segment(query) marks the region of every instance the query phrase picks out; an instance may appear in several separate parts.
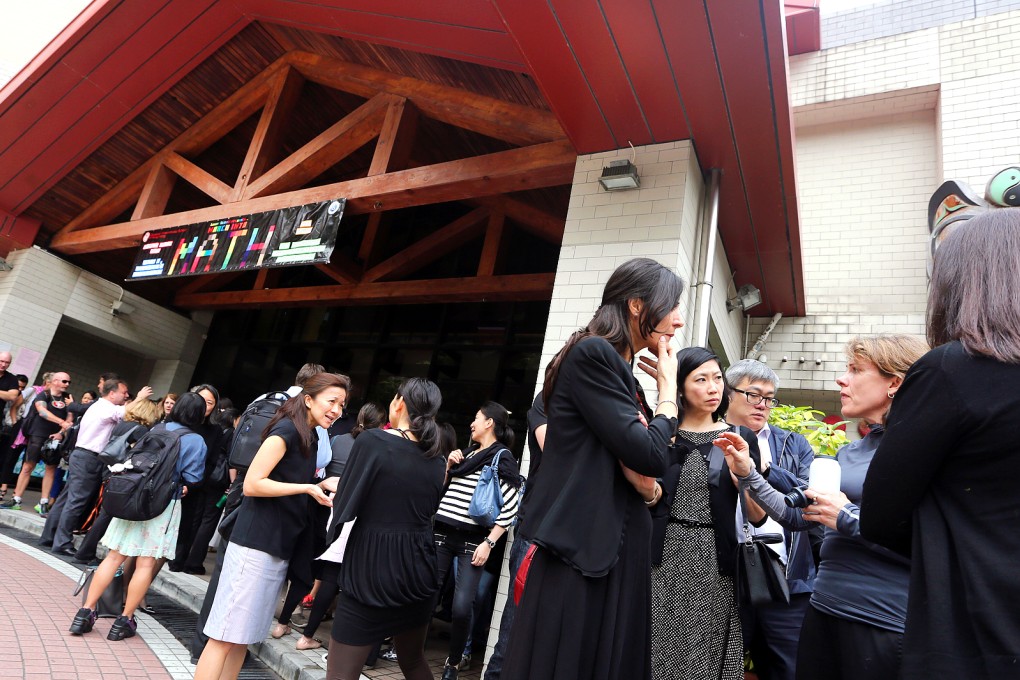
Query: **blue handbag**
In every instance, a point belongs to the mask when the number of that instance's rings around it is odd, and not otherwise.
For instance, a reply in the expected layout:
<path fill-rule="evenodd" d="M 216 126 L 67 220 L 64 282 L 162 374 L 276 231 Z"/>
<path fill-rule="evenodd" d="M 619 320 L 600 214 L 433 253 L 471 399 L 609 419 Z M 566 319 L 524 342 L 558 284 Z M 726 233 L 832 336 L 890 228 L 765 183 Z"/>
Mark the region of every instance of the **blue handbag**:
<path fill-rule="evenodd" d="M 490 464 L 483 467 L 480 473 L 479 480 L 472 496 L 468 511 L 469 516 L 480 525 L 489 528 L 493 526 L 501 511 L 503 500 L 498 471 L 499 460 L 501 455 L 506 449 L 497 453 Z"/>

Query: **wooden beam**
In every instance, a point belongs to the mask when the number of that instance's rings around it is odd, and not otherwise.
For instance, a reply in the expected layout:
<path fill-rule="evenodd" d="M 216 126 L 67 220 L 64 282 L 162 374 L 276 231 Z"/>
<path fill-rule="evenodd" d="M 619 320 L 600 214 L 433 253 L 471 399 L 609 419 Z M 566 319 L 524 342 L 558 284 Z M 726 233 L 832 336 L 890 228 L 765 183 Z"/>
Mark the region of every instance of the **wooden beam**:
<path fill-rule="evenodd" d="M 268 94 L 270 85 L 280 72 L 289 68 L 287 56 L 283 55 L 167 145 L 151 159 L 134 171 L 106 194 L 65 225 L 57 234 L 62 235 L 77 230 L 108 223 L 130 207 L 137 199 L 154 163 L 160 163 L 159 159 L 166 151 L 176 151 L 185 155 L 194 155 L 202 152 L 262 107 Z"/>
<path fill-rule="evenodd" d="M 156 163 L 152 165 L 147 179 L 136 204 L 131 220 L 141 219 L 160 215 L 164 213 L 169 198 L 178 176 L 161 163 Z"/>
<path fill-rule="evenodd" d="M 349 284 L 358 283 L 361 279 L 363 273 L 361 268 L 356 263 L 343 253 L 334 251 L 329 262 L 317 264 L 314 266 L 338 283 L 345 284 Z"/>
<path fill-rule="evenodd" d="M 495 272 L 500 253 L 504 228 L 504 212 L 501 205 L 490 212 L 483 247 L 477 272 L 478 277 L 492 276 Z"/>
<path fill-rule="evenodd" d="M 241 200 L 248 185 L 263 174 L 266 170 L 277 162 L 280 150 L 281 139 L 289 124 L 291 115 L 301 93 L 304 79 L 296 70 L 289 68 L 285 71 L 281 71 L 271 89 L 234 187 L 232 201 Z"/>
<path fill-rule="evenodd" d="M 388 107 L 394 99 L 388 95 L 377 95 L 353 111 L 282 161 L 248 186 L 245 192 L 245 199 L 292 190 L 302 186 L 378 135 Z"/>
<path fill-rule="evenodd" d="M 497 205 L 501 206 L 507 218 L 511 219 L 521 227 L 546 241 L 558 245 L 562 242 L 562 238 L 565 226 L 565 217 L 561 218 L 519 200 L 505 197 L 483 197 L 468 201 L 468 203 L 493 207 Z"/>
<path fill-rule="evenodd" d="M 403 98 L 399 98 L 390 104 L 383 122 L 368 176 L 380 175 L 391 171 L 405 169 L 409 160 L 417 127 L 418 112 L 414 104 Z"/>
<path fill-rule="evenodd" d="M 176 152 L 171 151 L 164 154 L 164 164 L 183 179 L 221 204 L 231 203 L 233 188 L 229 186 Z"/>
<path fill-rule="evenodd" d="M 326 86 L 363 97 L 370 97 L 379 92 L 386 92 L 409 99 L 427 116 L 446 123 L 518 145 L 527 145 L 563 139 L 565 135 L 556 118 L 549 112 L 480 95 L 456 88 L 440 85 L 354 64 L 330 57 L 300 51 L 287 53 L 284 57 L 308 79 Z"/>
<path fill-rule="evenodd" d="M 288 307 L 339 304 L 351 305 L 436 303 L 455 302 L 546 300 L 551 298 L 555 273 L 387 282 L 380 282 L 249 291 L 229 291 L 206 293 L 180 294 L 175 296 L 174 305 L 188 309 L 215 309 L 284 306 Z"/>
<path fill-rule="evenodd" d="M 488 208 L 478 208 L 434 232 L 365 272 L 362 281 L 373 282 L 381 279 L 399 277 L 416 271 L 447 253 L 457 249 L 481 231 L 479 227 L 488 214 Z"/>
<path fill-rule="evenodd" d="M 51 242 L 52 249 L 65 254 L 77 254 L 137 246 L 147 231 L 300 205 L 340 197 L 348 197 L 345 212 L 355 214 L 452 201 L 461 201 L 480 197 L 571 183 L 577 156 L 569 141 L 554 142 L 353 180 L 239 202 L 124 223 L 59 234 Z"/>
<path fill-rule="evenodd" d="M 375 212 L 369 215 L 365 231 L 359 249 L 358 257 L 366 267 L 372 266 L 378 262 L 388 227 L 389 216 L 382 212 Z"/>
<path fill-rule="evenodd" d="M 246 272 L 240 271 L 231 271 L 223 273 L 193 276 L 182 286 L 177 290 L 177 294 L 187 294 L 201 292 L 206 292 L 220 289 Z"/>

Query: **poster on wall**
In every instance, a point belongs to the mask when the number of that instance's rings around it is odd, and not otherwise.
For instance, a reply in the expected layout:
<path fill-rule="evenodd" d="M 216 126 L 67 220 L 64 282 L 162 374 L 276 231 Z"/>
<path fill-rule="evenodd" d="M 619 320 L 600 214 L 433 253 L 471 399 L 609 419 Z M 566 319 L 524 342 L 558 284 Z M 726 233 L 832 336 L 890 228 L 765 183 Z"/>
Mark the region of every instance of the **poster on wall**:
<path fill-rule="evenodd" d="M 339 224 L 347 200 L 342 198 L 264 212 L 151 231 L 146 233 L 127 280 L 132 281 L 220 273 L 233 271 L 323 263 L 328 262 L 335 246 Z"/>

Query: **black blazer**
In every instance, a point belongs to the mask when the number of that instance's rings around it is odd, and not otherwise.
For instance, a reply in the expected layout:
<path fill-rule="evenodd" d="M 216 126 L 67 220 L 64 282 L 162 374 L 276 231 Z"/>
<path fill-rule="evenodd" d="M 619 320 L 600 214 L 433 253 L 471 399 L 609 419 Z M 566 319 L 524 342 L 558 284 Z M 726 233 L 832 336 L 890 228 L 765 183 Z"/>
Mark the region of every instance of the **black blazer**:
<path fill-rule="evenodd" d="M 529 489 L 525 499 L 526 516 L 520 532 L 588 577 L 604 577 L 616 564 L 631 513 L 647 513 L 640 496 L 623 476 L 620 463 L 644 475 L 658 477 L 665 472 L 668 443 L 676 426 L 676 420 L 656 415 L 646 427 L 639 416 L 638 385 L 631 368 L 604 338 L 589 337 L 574 345 L 562 362 L 555 388 L 547 406 L 548 430 L 543 453 L 542 473 Z"/>
<path fill-rule="evenodd" d="M 713 447 L 708 459 L 709 494 L 719 573 L 725 575 L 734 576 L 737 541 L 735 526 L 736 507 L 738 500 L 737 490 L 733 483 L 721 449 Z M 654 566 L 660 566 L 662 559 L 666 528 L 683 465 L 689 452 L 687 446 L 676 444 L 670 446 L 668 467 L 661 480 L 663 492 L 660 500 L 651 510 L 653 523 L 652 540 L 652 561 Z M 762 466 L 756 436 L 748 427 L 738 427 L 738 433 L 749 443 L 750 455 L 757 469 Z"/>

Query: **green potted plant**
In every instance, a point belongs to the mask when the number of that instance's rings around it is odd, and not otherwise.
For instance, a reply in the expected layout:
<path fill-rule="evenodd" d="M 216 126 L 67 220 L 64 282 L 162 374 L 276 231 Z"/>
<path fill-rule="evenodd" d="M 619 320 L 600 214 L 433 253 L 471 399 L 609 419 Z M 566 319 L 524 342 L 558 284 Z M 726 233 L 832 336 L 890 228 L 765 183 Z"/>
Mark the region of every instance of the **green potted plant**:
<path fill-rule="evenodd" d="M 819 419 L 826 414 L 806 406 L 796 406 L 783 404 L 772 409 L 769 422 L 781 428 L 800 434 L 805 437 L 812 447 L 817 455 L 835 456 L 838 449 L 849 442 L 846 432 L 838 427 L 845 425 L 847 421 L 830 424 Z"/>

